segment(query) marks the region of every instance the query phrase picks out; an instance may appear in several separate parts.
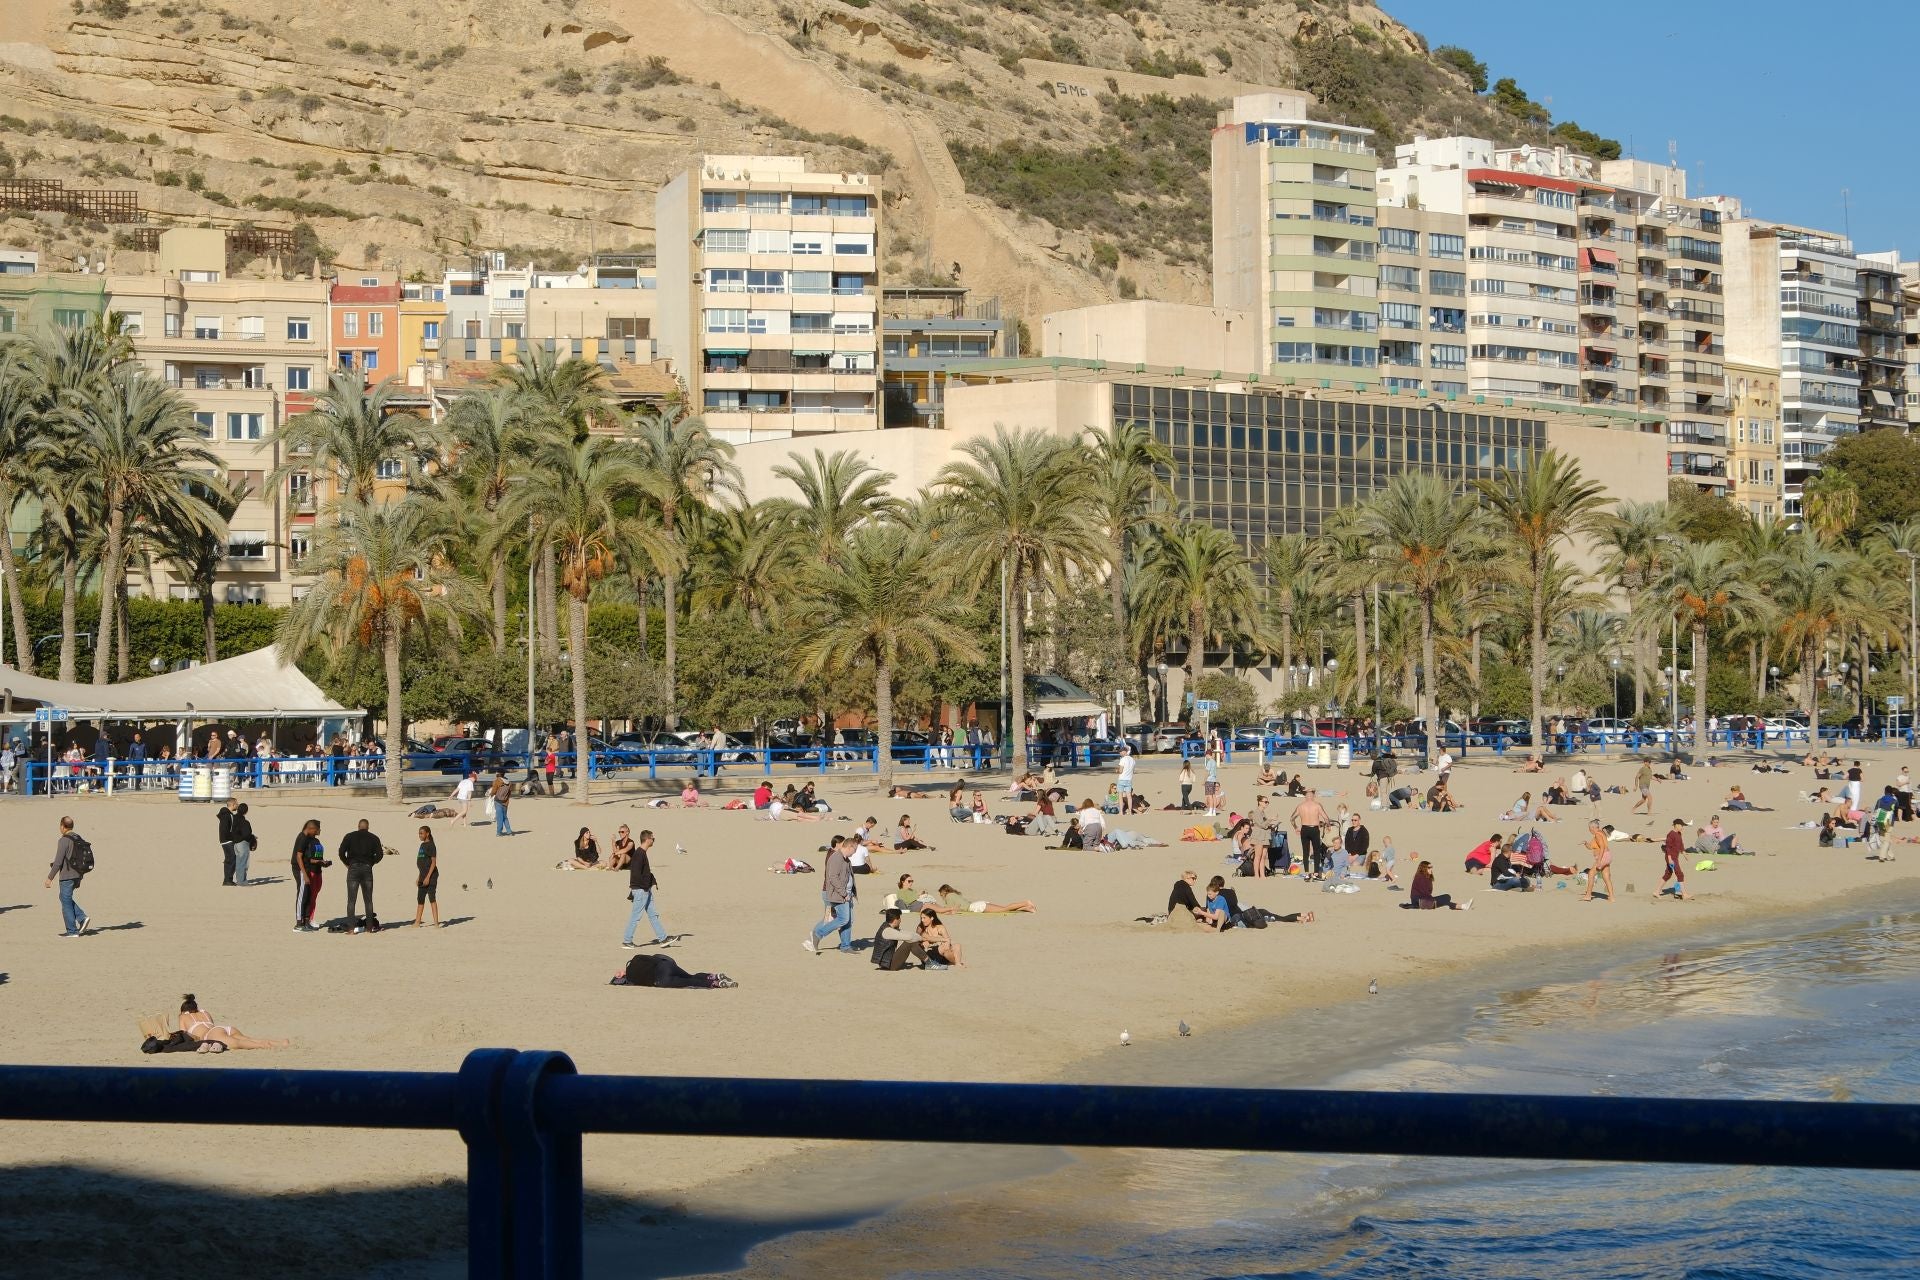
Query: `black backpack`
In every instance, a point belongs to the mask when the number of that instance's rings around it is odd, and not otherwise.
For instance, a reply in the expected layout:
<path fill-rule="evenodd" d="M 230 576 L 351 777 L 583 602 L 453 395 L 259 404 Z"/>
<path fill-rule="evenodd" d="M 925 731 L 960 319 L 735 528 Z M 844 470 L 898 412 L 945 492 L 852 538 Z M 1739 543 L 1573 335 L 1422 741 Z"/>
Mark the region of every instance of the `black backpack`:
<path fill-rule="evenodd" d="M 68 867 L 78 875 L 83 876 L 90 873 L 95 868 L 95 858 L 92 845 L 76 832 L 69 832 L 72 844 L 67 863 Z"/>

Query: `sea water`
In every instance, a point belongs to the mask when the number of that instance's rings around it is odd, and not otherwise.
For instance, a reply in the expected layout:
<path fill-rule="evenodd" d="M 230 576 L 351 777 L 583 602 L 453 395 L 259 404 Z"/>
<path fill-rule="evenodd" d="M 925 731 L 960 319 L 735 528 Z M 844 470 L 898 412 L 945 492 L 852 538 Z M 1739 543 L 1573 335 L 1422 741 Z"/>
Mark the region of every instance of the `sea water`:
<path fill-rule="evenodd" d="M 864 1273 L 928 1278 L 1203 1277 L 1538 1277 L 1568 1280 L 1671 1277 L 1807 1280 L 1819 1276 L 1920 1276 L 1920 1175 L 1532 1162 L 1323 1157 L 1168 1151 L 1091 1153 L 1059 1171 L 988 1198 L 919 1206 L 865 1225 L 869 1239 L 918 1242 Z M 1464 1010 L 1443 1035 L 1401 1044 L 1361 1066 L 1308 1082 L 1292 1071 L 1268 1084 L 1325 1083 L 1344 1088 L 1588 1095 L 1920 1102 L 1920 913 L 1872 916 L 1777 938 L 1732 942 L 1633 959 L 1573 980 L 1518 986 Z M 1244 1038 L 1225 1057 L 1245 1067 L 1258 1058 Z M 1258 1070 L 1232 1070 L 1233 1083 L 1260 1083 Z"/>

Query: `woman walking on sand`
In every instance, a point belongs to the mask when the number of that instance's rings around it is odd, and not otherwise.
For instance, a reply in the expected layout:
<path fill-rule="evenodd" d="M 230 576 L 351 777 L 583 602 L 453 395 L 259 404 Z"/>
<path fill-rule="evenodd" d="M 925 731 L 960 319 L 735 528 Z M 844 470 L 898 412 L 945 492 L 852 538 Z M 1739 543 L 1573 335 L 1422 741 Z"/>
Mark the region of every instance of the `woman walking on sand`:
<path fill-rule="evenodd" d="M 419 828 L 420 843 L 417 854 L 417 900 L 414 927 L 422 927 L 422 914 L 429 903 L 432 908 L 433 927 L 441 927 L 437 901 L 437 886 L 439 875 L 437 848 L 431 828 L 424 825 Z"/>
<path fill-rule="evenodd" d="M 1604 881 L 1606 902 L 1611 903 L 1614 899 L 1614 888 L 1611 876 L 1611 858 L 1609 834 L 1597 818 L 1589 821 L 1589 834 L 1586 846 L 1592 855 L 1588 881 L 1582 901 L 1593 900 L 1595 887 Z"/>

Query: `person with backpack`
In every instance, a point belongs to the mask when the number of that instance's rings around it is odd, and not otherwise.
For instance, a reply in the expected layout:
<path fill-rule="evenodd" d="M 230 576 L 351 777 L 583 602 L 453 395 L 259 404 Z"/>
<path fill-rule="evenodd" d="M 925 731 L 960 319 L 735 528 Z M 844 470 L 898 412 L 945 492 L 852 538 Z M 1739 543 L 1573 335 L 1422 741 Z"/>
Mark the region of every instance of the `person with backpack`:
<path fill-rule="evenodd" d="M 346 919 L 349 930 L 356 934 L 365 931 L 378 932 L 379 925 L 372 898 L 374 868 L 384 856 L 384 848 L 379 838 L 370 831 L 369 819 L 361 818 L 354 832 L 349 833 L 340 841 L 340 859 L 347 868 L 346 880 L 348 896 Z M 362 901 L 365 909 L 364 920 L 355 914 L 357 900 Z"/>
<path fill-rule="evenodd" d="M 51 888 L 58 882 L 60 903 L 65 930 L 60 936 L 64 938 L 77 938 L 85 935 L 90 924 L 90 917 L 76 901 L 74 896 L 81 881 L 94 867 L 93 847 L 74 829 L 74 820 L 68 816 L 62 816 L 59 822 L 60 836 L 44 887 Z"/>
<path fill-rule="evenodd" d="M 235 883 L 235 870 L 237 858 L 233 842 L 233 822 L 239 803 L 236 797 L 230 797 L 217 812 L 217 838 L 223 857 L 223 887 L 233 887 Z"/>

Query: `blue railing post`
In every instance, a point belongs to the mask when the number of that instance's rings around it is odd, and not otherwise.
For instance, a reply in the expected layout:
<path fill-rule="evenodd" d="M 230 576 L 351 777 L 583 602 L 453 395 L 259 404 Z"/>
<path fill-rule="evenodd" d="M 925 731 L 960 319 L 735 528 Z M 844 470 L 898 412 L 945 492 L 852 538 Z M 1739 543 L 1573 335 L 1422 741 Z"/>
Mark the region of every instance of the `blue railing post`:
<path fill-rule="evenodd" d="M 457 1087 L 461 1100 L 459 1130 L 468 1153 L 468 1273 L 471 1280 L 508 1280 L 512 1273 L 512 1232 L 514 1205 L 511 1170 L 499 1106 L 500 1088 L 518 1052 L 510 1049 L 479 1049 L 469 1053 L 458 1072 Z"/>
<path fill-rule="evenodd" d="M 552 1076 L 577 1074 L 568 1055 L 555 1051 L 520 1052 L 507 1067 L 499 1091 L 501 1133 L 505 1138 L 512 1197 L 511 1252 L 513 1276 L 554 1280 L 579 1280 L 583 1272 L 583 1185 L 581 1128 L 553 1126 L 543 1120 L 538 1103 L 541 1083 Z"/>

